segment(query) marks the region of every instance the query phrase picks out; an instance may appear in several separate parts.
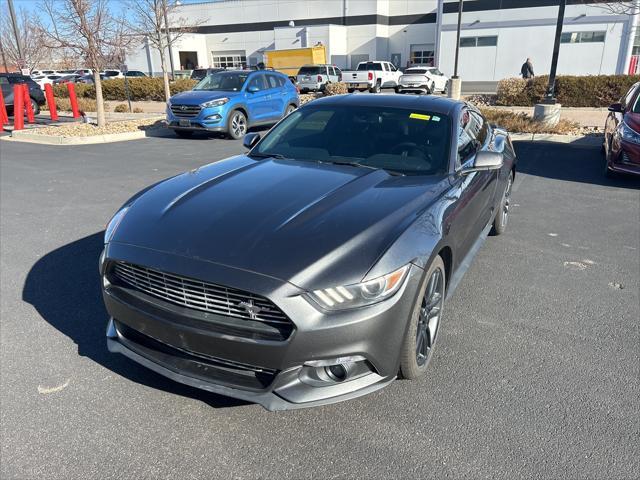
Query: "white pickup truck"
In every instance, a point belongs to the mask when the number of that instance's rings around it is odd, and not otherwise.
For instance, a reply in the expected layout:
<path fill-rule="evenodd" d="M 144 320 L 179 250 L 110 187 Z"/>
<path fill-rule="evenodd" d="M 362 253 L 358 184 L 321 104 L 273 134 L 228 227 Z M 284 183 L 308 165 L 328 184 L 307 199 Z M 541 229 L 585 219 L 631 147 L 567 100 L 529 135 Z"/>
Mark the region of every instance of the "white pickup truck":
<path fill-rule="evenodd" d="M 348 91 L 351 93 L 356 90 L 363 91 L 368 90 L 372 93 L 379 93 L 381 88 L 396 88 L 399 83 L 399 78 L 402 74 L 392 63 L 385 61 L 369 61 L 359 63 L 356 71 L 342 71 L 342 81 L 347 84 Z"/>

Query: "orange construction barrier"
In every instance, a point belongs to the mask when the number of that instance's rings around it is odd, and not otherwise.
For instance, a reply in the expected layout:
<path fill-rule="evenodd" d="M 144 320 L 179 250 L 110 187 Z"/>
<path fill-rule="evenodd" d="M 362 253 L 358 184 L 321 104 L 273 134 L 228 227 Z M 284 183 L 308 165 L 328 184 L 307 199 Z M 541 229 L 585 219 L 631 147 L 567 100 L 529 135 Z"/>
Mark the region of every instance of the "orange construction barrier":
<path fill-rule="evenodd" d="M 68 82 L 66 83 L 69 93 L 69 97 L 73 115 L 73 118 L 79 118 L 80 116 L 75 90 L 75 86 L 73 82 Z"/>
<path fill-rule="evenodd" d="M 20 130 L 24 129 L 24 105 L 23 101 L 24 97 L 24 91 L 21 84 L 14 84 L 13 93 L 14 130 Z"/>
<path fill-rule="evenodd" d="M 0 128 L 5 125 L 9 123 L 8 118 L 8 114 L 7 112 L 3 94 L 2 95 L 2 91 L 0 88 Z"/>
<path fill-rule="evenodd" d="M 33 108 L 31 104 L 31 100 L 29 92 L 29 87 L 26 83 L 22 84 L 23 90 L 23 100 L 27 115 L 27 121 L 30 123 L 35 123 L 35 117 Z"/>
<path fill-rule="evenodd" d="M 45 94 L 50 113 L 50 117 L 52 121 L 57 121 L 58 117 L 52 85 L 50 84 L 45 84 Z"/>

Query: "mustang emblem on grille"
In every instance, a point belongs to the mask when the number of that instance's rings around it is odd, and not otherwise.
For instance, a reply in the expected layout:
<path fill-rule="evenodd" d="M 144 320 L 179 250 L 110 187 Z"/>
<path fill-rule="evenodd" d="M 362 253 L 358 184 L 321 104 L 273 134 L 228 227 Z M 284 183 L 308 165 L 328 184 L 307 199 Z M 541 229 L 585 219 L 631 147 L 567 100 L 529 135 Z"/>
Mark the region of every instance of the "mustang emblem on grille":
<path fill-rule="evenodd" d="M 250 319 L 254 320 L 256 319 L 258 314 L 262 309 L 254 304 L 252 300 L 248 300 L 250 301 L 243 301 L 238 304 L 238 306 L 243 307 L 249 315 Z"/>

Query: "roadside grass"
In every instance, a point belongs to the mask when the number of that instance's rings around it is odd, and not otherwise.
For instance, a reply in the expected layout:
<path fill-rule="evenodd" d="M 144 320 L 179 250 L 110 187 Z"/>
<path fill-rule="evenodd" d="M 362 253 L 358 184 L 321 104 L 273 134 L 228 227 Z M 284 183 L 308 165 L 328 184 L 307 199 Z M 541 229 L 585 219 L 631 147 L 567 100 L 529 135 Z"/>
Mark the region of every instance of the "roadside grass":
<path fill-rule="evenodd" d="M 563 119 L 554 127 L 548 127 L 534 120 L 531 115 L 521 112 L 514 112 L 483 107 L 479 108 L 485 117 L 491 124 L 499 126 L 513 133 L 526 133 L 565 134 L 579 134 L 582 128 L 578 123 Z"/>
<path fill-rule="evenodd" d="M 78 109 L 87 112 L 95 112 L 97 108 L 96 100 L 80 97 L 78 97 Z M 71 112 L 71 106 L 69 98 L 56 98 L 55 103 L 58 111 Z M 46 103 L 41 106 L 41 110 L 46 111 L 50 109 Z M 106 104 L 105 106 L 105 112 L 106 110 Z"/>

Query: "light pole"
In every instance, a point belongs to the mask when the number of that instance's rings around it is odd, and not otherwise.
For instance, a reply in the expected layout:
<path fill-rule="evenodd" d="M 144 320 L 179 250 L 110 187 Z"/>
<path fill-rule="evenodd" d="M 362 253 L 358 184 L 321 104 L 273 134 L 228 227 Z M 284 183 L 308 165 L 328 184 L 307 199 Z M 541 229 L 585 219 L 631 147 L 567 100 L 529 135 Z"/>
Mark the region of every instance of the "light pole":
<path fill-rule="evenodd" d="M 459 0 L 458 7 L 458 18 L 457 23 L 456 42 L 455 51 L 454 70 L 454 74 L 450 81 L 449 97 L 455 99 L 459 99 L 461 94 L 461 80 L 458 75 L 459 50 L 460 44 L 461 29 L 461 25 L 463 9 L 463 0 Z"/>
<path fill-rule="evenodd" d="M 15 38 L 16 42 L 17 49 L 19 57 L 19 63 L 24 62 L 23 52 L 20 40 L 19 32 L 18 31 L 16 19 L 15 12 L 13 4 L 13 0 L 7 0 L 10 15 Z M 22 69 L 22 64 L 18 66 Z"/>
<path fill-rule="evenodd" d="M 548 84 L 544 101 L 547 103 L 552 104 L 556 102 L 555 97 L 555 83 L 561 36 L 563 27 L 564 14 L 566 5 L 566 0 L 560 0 L 554 43 L 554 47 L 552 57 Z"/>
<path fill-rule="evenodd" d="M 559 0 L 559 8 L 554 43 L 554 47 L 552 55 L 550 73 L 546 92 L 542 103 L 534 105 L 534 119 L 549 127 L 555 127 L 558 123 L 560 119 L 561 105 L 556 102 L 555 95 L 555 89 L 557 65 L 559 54 L 566 2 L 566 0 Z"/>

